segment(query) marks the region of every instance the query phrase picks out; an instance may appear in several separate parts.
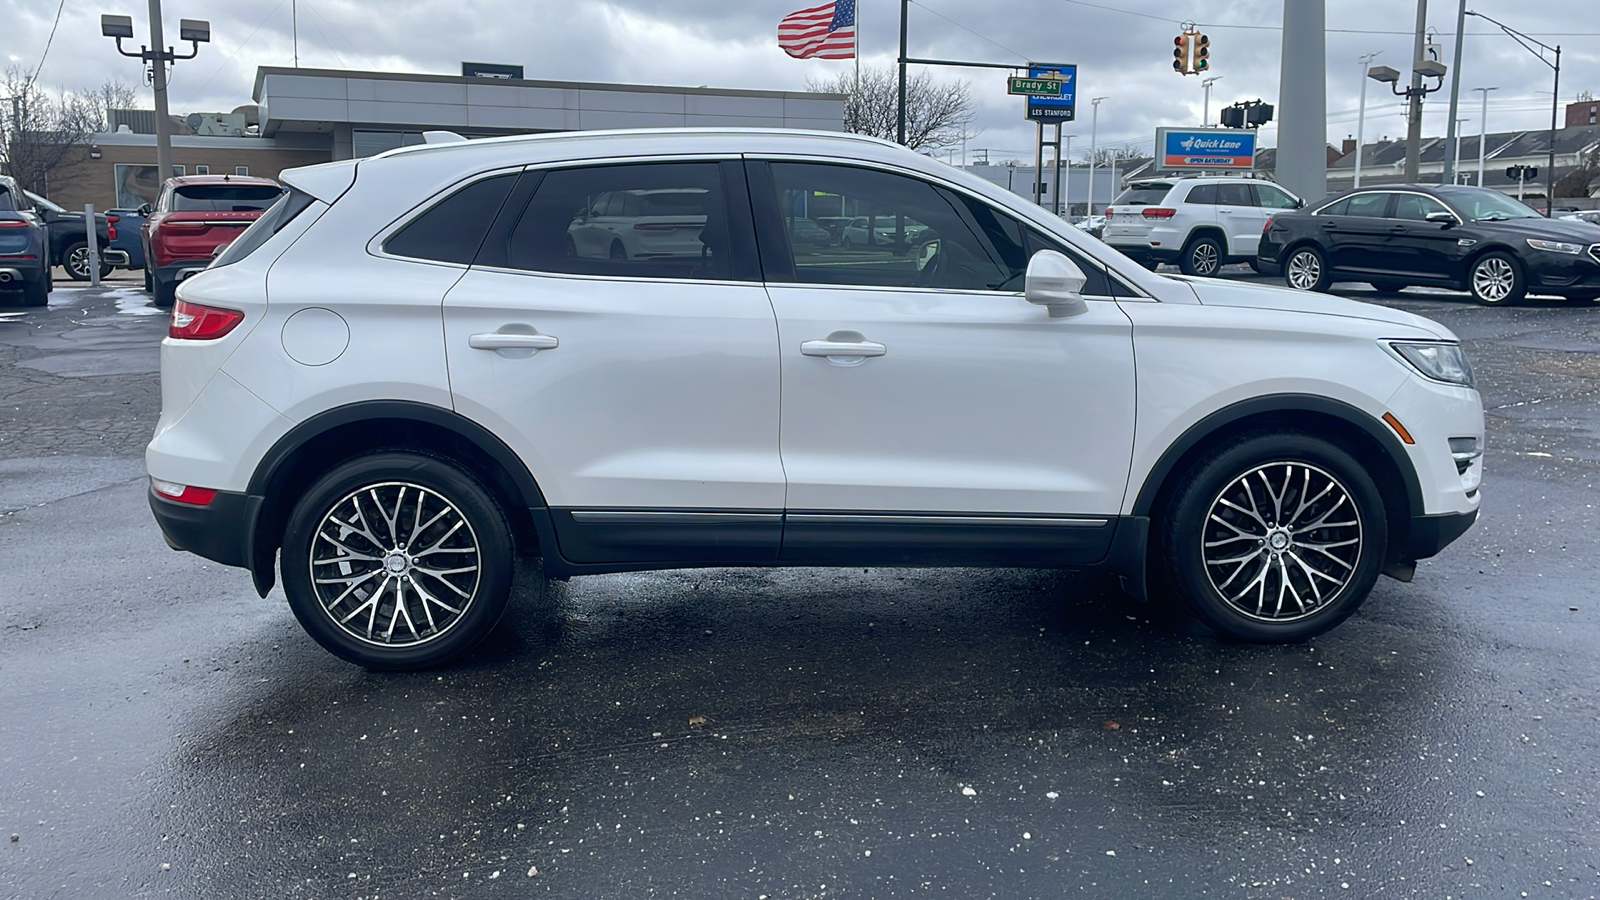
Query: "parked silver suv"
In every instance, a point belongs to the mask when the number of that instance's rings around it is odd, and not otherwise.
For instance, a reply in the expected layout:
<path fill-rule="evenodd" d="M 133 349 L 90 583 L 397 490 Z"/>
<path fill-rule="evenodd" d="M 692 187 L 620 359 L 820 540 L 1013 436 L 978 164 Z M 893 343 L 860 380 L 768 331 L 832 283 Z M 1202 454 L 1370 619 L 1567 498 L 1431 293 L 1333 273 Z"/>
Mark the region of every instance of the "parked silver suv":
<path fill-rule="evenodd" d="M 1254 261 L 1258 244 L 1267 220 L 1277 211 L 1303 207 L 1305 202 L 1277 185 L 1259 179 L 1238 177 L 1159 178 L 1134 182 L 1106 209 L 1107 217 L 1102 236 L 1104 242 L 1152 269 L 1163 263 L 1176 263 L 1185 275 L 1214 276 L 1226 263 Z"/>

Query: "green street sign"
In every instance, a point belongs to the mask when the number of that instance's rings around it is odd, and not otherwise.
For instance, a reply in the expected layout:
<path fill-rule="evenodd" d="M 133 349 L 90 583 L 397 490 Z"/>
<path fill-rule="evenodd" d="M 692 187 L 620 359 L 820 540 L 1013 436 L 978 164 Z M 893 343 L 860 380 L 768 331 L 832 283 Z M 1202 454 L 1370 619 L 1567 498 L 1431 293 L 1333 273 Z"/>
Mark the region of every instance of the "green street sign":
<path fill-rule="evenodd" d="M 1057 97 L 1061 96 L 1062 80 L 1038 78 L 1010 77 L 1008 81 L 1008 93 L 1015 95 L 1046 96 Z"/>

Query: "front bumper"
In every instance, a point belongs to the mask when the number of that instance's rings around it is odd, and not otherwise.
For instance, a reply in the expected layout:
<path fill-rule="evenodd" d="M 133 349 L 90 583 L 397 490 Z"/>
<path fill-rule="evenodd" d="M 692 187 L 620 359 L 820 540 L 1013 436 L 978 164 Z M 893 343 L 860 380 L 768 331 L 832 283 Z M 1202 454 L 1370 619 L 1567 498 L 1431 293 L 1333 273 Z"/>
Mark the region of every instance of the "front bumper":
<path fill-rule="evenodd" d="M 1412 518 L 1406 559 L 1413 561 L 1430 558 L 1464 534 L 1475 522 L 1479 511 L 1475 509 L 1469 512 L 1427 516 L 1416 516 Z"/>
<path fill-rule="evenodd" d="M 176 502 L 157 493 L 152 487 L 148 492 L 150 506 L 166 541 L 173 549 L 187 551 L 224 565 L 247 568 L 251 566 L 254 527 L 263 499 L 242 493 L 218 492 L 209 504 L 203 505 Z"/>
<path fill-rule="evenodd" d="M 1596 244 L 1580 255 L 1560 254 L 1542 251 L 1529 251 L 1521 254 L 1529 277 L 1529 289 L 1535 292 L 1548 291 L 1556 293 L 1600 294 L 1600 244 Z"/>

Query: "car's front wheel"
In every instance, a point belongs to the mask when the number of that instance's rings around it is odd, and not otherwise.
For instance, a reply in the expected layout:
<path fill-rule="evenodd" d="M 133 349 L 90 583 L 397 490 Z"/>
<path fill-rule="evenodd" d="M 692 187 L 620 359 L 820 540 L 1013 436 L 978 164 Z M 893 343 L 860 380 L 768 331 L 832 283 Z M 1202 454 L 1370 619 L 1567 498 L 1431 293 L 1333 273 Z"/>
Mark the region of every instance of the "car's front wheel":
<path fill-rule="evenodd" d="M 1327 290 L 1331 281 L 1324 256 L 1318 249 L 1312 246 L 1304 246 L 1291 251 L 1284 265 L 1284 275 L 1287 286 L 1297 290 L 1322 292 Z"/>
<path fill-rule="evenodd" d="M 408 452 L 381 452 L 344 462 L 315 483 L 294 507 L 284 535 L 281 565 L 285 591 L 298 621 L 319 644 L 345 660 L 373 669 L 411 670 L 443 663 L 478 644 L 499 621 L 511 591 L 514 568 L 513 540 L 503 511 L 475 478 L 443 459 Z"/>
<path fill-rule="evenodd" d="M 1287 642 L 1304 640 L 1327 631 L 1352 614 L 1369 594 L 1381 569 L 1387 542 L 1386 515 L 1378 488 L 1362 466 L 1346 452 L 1330 442 L 1298 432 L 1273 432 L 1242 437 L 1209 453 L 1195 465 L 1172 499 L 1160 538 L 1160 555 L 1173 588 L 1198 616 L 1225 635 L 1254 642 Z"/>
<path fill-rule="evenodd" d="M 1486 254 L 1474 262 L 1469 273 L 1468 288 L 1474 300 L 1484 305 L 1497 306 L 1515 305 L 1525 297 L 1527 287 L 1526 278 L 1521 266 L 1516 259 L 1509 254 L 1497 251 Z"/>

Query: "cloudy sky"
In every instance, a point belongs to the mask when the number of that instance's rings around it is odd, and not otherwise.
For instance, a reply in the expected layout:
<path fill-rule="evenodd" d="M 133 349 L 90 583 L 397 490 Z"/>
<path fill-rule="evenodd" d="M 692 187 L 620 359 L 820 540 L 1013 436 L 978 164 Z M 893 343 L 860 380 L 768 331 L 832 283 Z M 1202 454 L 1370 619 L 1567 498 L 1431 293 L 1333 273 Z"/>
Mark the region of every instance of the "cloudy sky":
<path fill-rule="evenodd" d="M 256 66 L 293 64 L 292 13 L 297 5 L 299 59 L 301 66 L 456 74 L 461 60 L 522 63 L 529 78 L 802 90 L 808 79 L 843 71 L 852 63 L 789 59 L 775 45 L 777 19 L 816 0 L 230 0 L 166 0 L 169 43 L 180 17 L 209 17 L 214 42 L 175 68 L 171 90 L 173 112 L 224 111 L 249 101 Z M 1010 63 L 1032 60 L 1079 64 L 1079 97 L 1105 96 L 1098 123 L 1099 143 L 1150 147 L 1156 126 L 1199 124 L 1202 100 L 1200 78 L 1180 76 L 1170 69 L 1171 41 L 1182 19 L 1193 20 L 1212 38 L 1213 108 L 1244 99 L 1277 100 L 1282 0 L 915 0 L 910 7 L 910 56 Z M 139 63 L 116 55 L 111 41 L 99 36 L 98 15 L 107 12 L 134 15 L 137 35 L 148 36 L 144 0 L 65 0 L 57 23 L 58 0 L 0 0 L 0 54 L 6 65 L 42 66 L 40 80 L 50 86 L 87 87 L 111 77 L 138 84 Z M 1361 54 L 1379 51 L 1376 62 L 1407 71 L 1416 9 L 1414 0 L 1327 0 L 1328 139 L 1355 133 Z M 1469 17 L 1462 70 L 1462 129 L 1478 130 L 1479 87 L 1495 86 L 1489 105 L 1490 130 L 1549 127 L 1551 70 L 1487 22 Z M 1469 6 L 1550 44 L 1563 44 L 1561 98 L 1565 103 L 1584 90 L 1600 92 L 1600 0 L 1470 0 Z M 1032 157 L 1032 126 L 1022 120 L 1021 99 L 1006 96 L 1002 71 L 942 68 L 935 78 L 970 80 L 979 109 L 967 153 L 987 149 L 992 159 Z M 889 65 L 897 54 L 897 0 L 859 0 L 864 63 Z M 1368 139 L 1405 133 L 1401 102 L 1375 81 L 1368 92 Z M 1454 51 L 1455 0 L 1430 0 L 1428 20 L 1447 63 Z M 1427 103 L 1426 133 L 1443 134 L 1447 116 L 1447 91 Z M 1087 103 L 1075 128 L 1075 153 L 1090 143 Z M 1269 125 L 1262 143 L 1276 142 Z"/>

